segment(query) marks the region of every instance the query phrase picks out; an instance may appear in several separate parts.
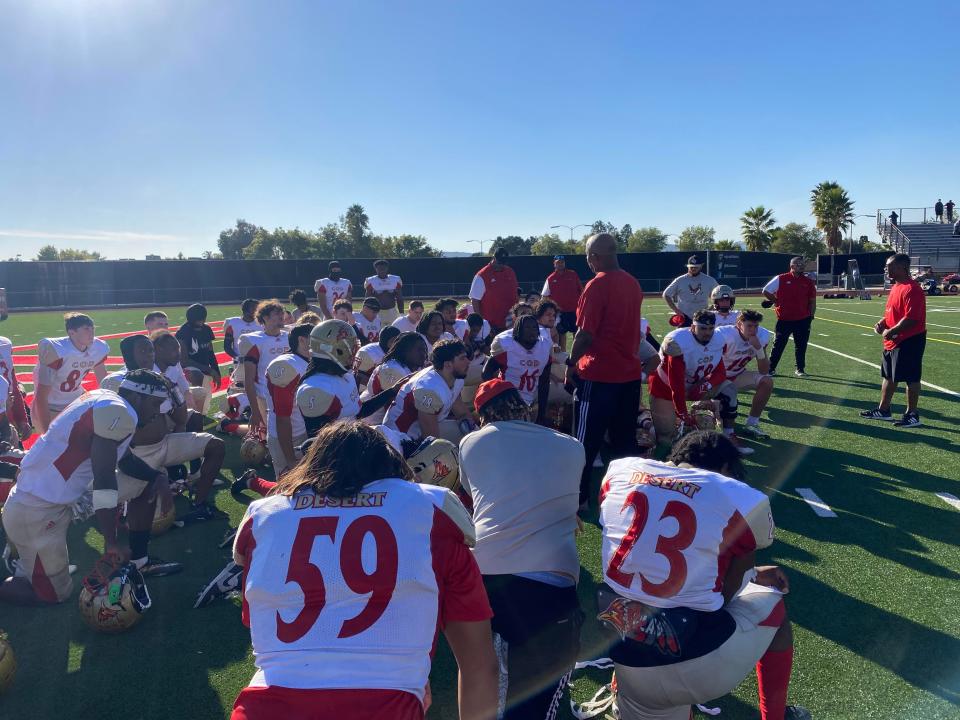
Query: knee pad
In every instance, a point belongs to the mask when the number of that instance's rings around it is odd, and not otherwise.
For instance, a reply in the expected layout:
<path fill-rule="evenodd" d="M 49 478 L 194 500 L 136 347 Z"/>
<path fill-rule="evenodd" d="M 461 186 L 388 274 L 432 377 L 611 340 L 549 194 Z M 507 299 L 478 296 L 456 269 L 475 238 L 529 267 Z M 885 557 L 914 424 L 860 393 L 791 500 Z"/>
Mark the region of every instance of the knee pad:
<path fill-rule="evenodd" d="M 720 404 L 720 410 L 719 415 L 722 420 L 732 420 L 736 418 L 738 405 L 737 394 L 736 388 L 728 380 L 720 386 L 716 398 Z"/>

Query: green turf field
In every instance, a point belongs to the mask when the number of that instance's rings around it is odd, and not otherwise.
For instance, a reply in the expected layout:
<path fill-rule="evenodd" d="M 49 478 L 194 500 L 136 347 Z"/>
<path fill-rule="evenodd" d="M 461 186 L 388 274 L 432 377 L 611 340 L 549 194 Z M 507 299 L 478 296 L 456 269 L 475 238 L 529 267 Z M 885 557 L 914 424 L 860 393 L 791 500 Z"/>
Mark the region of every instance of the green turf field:
<path fill-rule="evenodd" d="M 943 390 L 924 387 L 921 403 L 922 429 L 898 430 L 890 424 L 862 421 L 857 412 L 875 406 L 880 384 L 876 365 L 881 344 L 871 327 L 882 312 L 883 301 L 821 300 L 811 339 L 805 380 L 792 377 L 791 347 L 780 366 L 773 398 L 763 421 L 771 436 L 747 462 L 751 483 L 771 494 L 778 539 L 760 560 L 788 567 L 793 588 L 787 602 L 795 627 L 796 652 L 791 699 L 810 708 L 816 719 L 934 720 L 960 717 L 960 513 L 935 493 L 960 494 L 960 458 L 957 454 L 960 372 L 960 298 L 930 298 L 925 380 Z M 0 718 L 55 719 L 66 713 L 78 718 L 223 718 L 253 671 L 249 640 L 234 603 L 222 602 L 202 610 L 191 609 L 197 590 L 224 565 L 229 553 L 216 547 L 229 525 L 236 525 L 253 494 L 240 502 L 221 488 L 215 502 L 229 517 L 203 526 L 175 529 L 151 543 L 156 554 L 187 563 L 183 574 L 150 582 L 154 605 L 134 631 L 114 637 L 96 635 L 80 622 L 75 599 L 57 608 L 27 609 L 0 608 L 0 626 L 9 632 L 20 666 L 15 685 L 0 701 Z M 434 705 L 430 718 L 456 718 L 454 664 L 441 642 L 432 673 Z M 42 335 L 63 335 L 58 313 L 14 314 L 0 329 L 17 344 L 33 342 Z M 596 613 L 592 595 L 600 576 L 598 527 L 590 525 L 581 539 L 581 597 L 589 618 Z M 721 720 L 757 719 L 755 684 L 749 677 L 733 695 L 717 700 Z M 88 524 L 72 528 L 71 560 L 86 570 L 101 550 L 100 535 Z M 139 329 L 147 309 L 91 311 L 101 334 Z M 603 634 L 588 618 L 582 637 L 582 660 L 604 655 Z M 655 298 L 644 303 L 644 312 L 659 338 L 668 330 L 664 303 Z M 817 517 L 795 489 L 811 488 L 838 517 Z M 610 671 L 578 675 L 574 696 L 584 700 Z M 211 320 L 236 314 L 234 306 L 211 306 Z M 238 470 L 235 440 L 224 477 Z M 167 309 L 174 325 L 184 308 Z M 758 307 L 757 299 L 745 298 L 738 307 Z"/>

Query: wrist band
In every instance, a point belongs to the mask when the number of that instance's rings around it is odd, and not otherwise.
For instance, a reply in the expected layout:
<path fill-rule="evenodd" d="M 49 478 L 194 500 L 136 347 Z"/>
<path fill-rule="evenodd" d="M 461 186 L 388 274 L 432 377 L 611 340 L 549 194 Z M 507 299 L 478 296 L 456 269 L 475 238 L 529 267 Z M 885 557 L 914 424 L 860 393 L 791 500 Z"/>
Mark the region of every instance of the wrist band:
<path fill-rule="evenodd" d="M 114 489 L 96 489 L 92 491 L 92 504 L 94 510 L 112 509 L 117 507 L 119 495 L 118 490 Z"/>

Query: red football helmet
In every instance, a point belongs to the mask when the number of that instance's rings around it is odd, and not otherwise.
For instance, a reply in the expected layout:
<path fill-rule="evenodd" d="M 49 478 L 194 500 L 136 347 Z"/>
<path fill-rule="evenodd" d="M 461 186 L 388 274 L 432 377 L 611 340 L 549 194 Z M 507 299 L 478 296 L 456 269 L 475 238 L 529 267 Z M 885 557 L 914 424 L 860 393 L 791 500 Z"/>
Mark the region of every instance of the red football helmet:
<path fill-rule="evenodd" d="M 681 313 L 676 313 L 670 317 L 669 322 L 671 326 L 679 328 L 684 326 L 686 320 L 685 316 Z"/>

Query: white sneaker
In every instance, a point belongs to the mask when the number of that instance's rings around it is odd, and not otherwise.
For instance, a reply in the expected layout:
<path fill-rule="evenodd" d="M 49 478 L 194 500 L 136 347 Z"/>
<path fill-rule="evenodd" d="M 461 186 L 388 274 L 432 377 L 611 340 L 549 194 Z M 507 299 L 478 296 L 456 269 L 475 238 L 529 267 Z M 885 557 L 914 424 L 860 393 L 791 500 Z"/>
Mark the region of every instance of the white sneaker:
<path fill-rule="evenodd" d="M 735 434 L 727 435 L 727 436 L 735 446 L 738 450 L 739 454 L 744 456 L 753 454 L 756 451 L 751 447 L 742 445 L 739 439 Z"/>
<path fill-rule="evenodd" d="M 755 424 L 747 424 L 741 427 L 742 434 L 750 436 L 756 439 L 769 439 L 769 435 L 760 427 L 759 423 Z"/>

